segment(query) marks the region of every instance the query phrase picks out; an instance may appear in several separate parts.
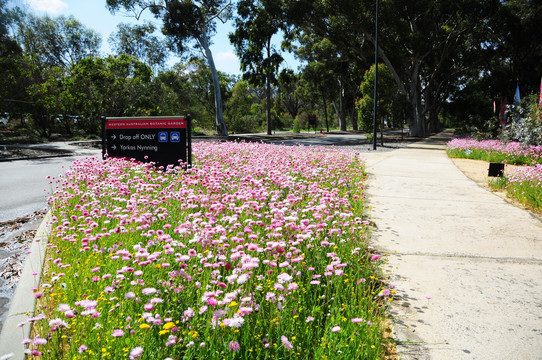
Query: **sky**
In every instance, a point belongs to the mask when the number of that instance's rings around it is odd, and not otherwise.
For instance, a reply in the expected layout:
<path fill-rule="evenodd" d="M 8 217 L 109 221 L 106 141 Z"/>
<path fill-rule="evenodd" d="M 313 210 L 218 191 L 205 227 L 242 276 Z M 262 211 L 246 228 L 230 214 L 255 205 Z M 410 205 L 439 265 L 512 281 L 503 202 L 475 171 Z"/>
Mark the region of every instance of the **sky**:
<path fill-rule="evenodd" d="M 37 15 L 45 15 L 54 16 L 63 15 L 67 16 L 72 15 L 83 24 L 101 34 L 102 38 L 102 54 L 109 54 L 111 51 L 108 41 L 109 35 L 116 30 L 117 23 L 138 23 L 134 17 L 124 13 L 117 13 L 113 15 L 107 10 L 105 0 L 16 0 L 11 3 L 13 3 L 31 11 Z M 215 64 L 218 70 L 233 75 L 241 75 L 239 61 L 228 38 L 228 33 L 233 32 L 232 21 L 223 24 L 218 20 L 217 33 L 212 39 L 213 43 L 211 47 Z M 283 67 L 296 70 L 300 63 L 290 54 L 284 52 L 283 56 L 285 59 Z M 154 18 L 148 11 L 146 18 L 156 24 L 159 29 L 161 25 L 160 22 Z M 178 58 L 171 58 L 168 66 L 177 62 Z"/>

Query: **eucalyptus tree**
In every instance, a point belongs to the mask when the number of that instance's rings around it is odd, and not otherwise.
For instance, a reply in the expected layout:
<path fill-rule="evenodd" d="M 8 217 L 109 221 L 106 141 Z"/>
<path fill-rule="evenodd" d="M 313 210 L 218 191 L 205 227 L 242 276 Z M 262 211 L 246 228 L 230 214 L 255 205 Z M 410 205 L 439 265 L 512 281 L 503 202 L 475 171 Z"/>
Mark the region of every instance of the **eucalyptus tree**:
<path fill-rule="evenodd" d="M 378 52 L 380 58 L 389 68 L 400 91 L 410 104 L 412 123 L 411 131 L 413 135 L 422 135 L 426 133 L 428 111 L 438 102 L 446 101 L 447 94 L 452 88 L 445 85 L 450 78 L 459 79 L 470 71 L 473 65 L 466 53 L 480 46 L 473 34 L 482 33 L 488 20 L 500 5 L 499 0 L 485 0 L 481 1 L 465 0 L 458 1 L 444 0 L 392 0 L 381 3 L 381 16 L 380 38 Z M 373 0 L 338 0 L 331 2 L 324 0 L 299 0 L 284 3 L 286 16 L 290 25 L 298 27 L 307 34 L 317 34 L 328 39 L 342 50 L 346 50 L 361 60 L 371 52 L 369 45 L 374 49 L 375 9 Z"/>
<path fill-rule="evenodd" d="M 305 104 L 303 94 L 302 78 L 301 74 L 295 74 L 293 70 L 289 69 L 286 69 L 280 72 L 278 79 L 277 96 L 278 102 L 282 108 L 284 108 L 290 115 L 294 120 L 296 118 Z"/>
<path fill-rule="evenodd" d="M 378 69 L 380 90 L 378 96 L 377 106 L 380 126 L 380 131 L 384 128 L 383 124 L 384 118 L 392 119 L 393 113 L 393 103 L 396 98 L 397 88 L 392 75 L 388 68 L 383 64 L 379 64 Z M 359 117 L 363 130 L 369 133 L 373 132 L 374 87 L 375 79 L 375 65 L 372 65 L 370 69 L 365 72 L 360 88 L 361 96 L 357 103 L 359 111 Z"/>
<path fill-rule="evenodd" d="M 193 116 L 196 125 L 205 128 L 209 128 L 212 124 L 212 119 L 217 117 L 215 113 L 216 109 L 215 104 L 213 100 L 213 96 L 216 92 L 215 87 L 215 82 L 212 74 L 209 68 L 205 66 L 205 60 L 201 58 L 191 58 L 184 68 L 188 76 L 187 89 L 189 94 L 195 100 L 192 102 L 195 110 Z M 224 104 L 227 106 L 233 85 L 237 81 L 234 76 L 219 71 L 217 72 L 219 91 L 223 96 Z M 228 112 L 225 109 L 224 113 Z"/>
<path fill-rule="evenodd" d="M 166 42 L 154 34 L 156 28 L 152 23 L 148 22 L 140 25 L 133 25 L 122 23 L 117 25 L 117 30 L 110 36 L 108 40 L 111 45 L 113 50 L 118 54 L 122 53 L 136 57 L 150 66 L 153 70 L 157 71 L 163 67 L 168 57 L 168 50 Z"/>
<path fill-rule="evenodd" d="M 24 103 L 24 99 L 22 95 L 25 91 L 21 91 L 20 82 L 22 75 L 22 70 L 23 57 L 21 48 L 10 32 L 9 29 L 13 23 L 19 9 L 9 9 L 7 6 L 7 0 L 0 0 L 0 73 L 3 76 L 0 76 L 0 112 L 12 111 L 17 107 Z"/>
<path fill-rule="evenodd" d="M 314 103 L 319 103 L 318 98 L 321 102 L 325 121 L 326 131 L 329 132 L 329 121 L 328 106 L 337 95 L 336 86 L 336 82 L 333 71 L 327 67 L 323 62 L 311 62 L 306 65 L 302 71 L 302 78 L 306 85 L 308 94 L 307 95 L 312 101 Z"/>
<path fill-rule="evenodd" d="M 100 126 L 100 120 L 102 116 L 132 116 L 152 113 L 154 106 L 150 100 L 149 88 L 152 77 L 152 71 L 149 66 L 140 61 L 136 58 L 125 54 L 116 56 L 85 58 L 70 67 L 70 76 L 65 79 L 62 96 L 66 107 L 72 109 L 72 114 L 80 115 L 82 119 L 80 124 L 89 134 L 97 134 Z"/>
<path fill-rule="evenodd" d="M 138 19 L 147 8 L 157 19 L 161 19 L 163 23 L 162 31 L 172 41 L 178 52 L 182 53 L 189 49 L 192 43 L 203 52 L 211 72 L 214 85 L 214 94 L 216 114 L 215 121 L 218 135 L 227 136 L 228 134 L 223 115 L 219 78 L 210 47 L 212 35 L 216 32 L 216 20 L 225 22 L 230 13 L 231 2 L 224 0 L 119 0 L 107 0 L 107 6 L 110 11 L 115 12 L 121 9 L 132 12 Z"/>
<path fill-rule="evenodd" d="M 265 85 L 267 102 L 266 107 L 267 135 L 271 135 L 271 110 L 272 106 L 271 87 L 277 84 L 279 67 L 283 60 L 282 56 L 272 43 L 272 37 L 279 33 L 280 29 L 283 24 L 281 2 L 274 0 L 240 0 L 237 9 L 238 16 L 235 22 L 236 30 L 228 36 L 234 45 L 241 64 L 241 69 L 244 73 L 243 78 L 256 86 L 261 86 Z"/>
<path fill-rule="evenodd" d="M 359 94 L 359 85 L 363 71 L 359 69 L 368 64 L 358 57 L 353 55 L 348 48 L 343 48 L 325 37 L 314 33 L 299 33 L 298 38 L 299 45 L 295 50 L 298 56 L 309 64 L 303 70 L 306 79 L 322 98 L 327 113 L 327 103 L 332 104 L 339 120 L 339 127 L 342 131 L 347 129 L 346 115 L 349 114 L 352 119 L 353 128 L 357 130 L 357 122 L 355 118 L 355 99 Z M 328 126 L 326 114 L 326 127 Z"/>
<path fill-rule="evenodd" d="M 101 43 L 101 36 L 95 31 L 85 26 L 73 16 L 60 16 L 52 18 L 48 16 L 38 17 L 27 13 L 20 25 L 18 31 L 18 39 L 26 54 L 31 55 L 38 61 L 41 66 L 56 66 L 66 69 L 71 65 L 84 58 L 98 56 Z"/>

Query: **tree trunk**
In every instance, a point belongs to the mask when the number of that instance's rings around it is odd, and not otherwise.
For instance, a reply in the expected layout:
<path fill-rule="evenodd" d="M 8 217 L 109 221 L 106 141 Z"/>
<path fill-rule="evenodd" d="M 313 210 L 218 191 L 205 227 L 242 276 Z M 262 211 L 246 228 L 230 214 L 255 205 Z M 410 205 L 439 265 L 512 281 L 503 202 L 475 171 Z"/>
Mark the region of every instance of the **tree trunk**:
<path fill-rule="evenodd" d="M 358 125 L 356 114 L 356 113 L 353 109 L 352 112 L 350 114 L 352 124 L 352 128 L 354 131 L 358 131 L 359 130 Z"/>
<path fill-rule="evenodd" d="M 425 118 L 424 113 L 422 108 L 421 89 L 419 74 L 419 61 L 415 66 L 411 78 L 410 85 L 410 90 L 408 95 L 408 99 L 411 103 L 412 113 L 413 126 L 410 130 L 411 136 L 421 137 L 425 136 L 426 132 L 425 123 Z"/>
<path fill-rule="evenodd" d="M 355 101 L 355 97 L 354 95 L 352 106 L 349 113 L 351 120 L 352 124 L 352 128 L 354 131 L 358 131 L 358 126 L 356 108 Z"/>
<path fill-rule="evenodd" d="M 345 112 L 344 103 L 344 86 L 342 80 L 341 82 L 341 88 L 339 100 L 340 108 L 340 113 L 339 122 L 340 130 L 342 131 L 346 131 L 347 129 Z"/>
<path fill-rule="evenodd" d="M 272 131 L 271 122 L 271 77 L 270 70 L 267 70 L 266 83 L 266 96 L 267 100 L 266 109 L 267 133 L 267 135 L 271 135 L 272 134 L 271 129 Z M 271 37 L 268 38 L 267 51 L 267 58 L 270 59 L 271 55 L 270 53 L 271 49 Z"/>
<path fill-rule="evenodd" d="M 342 118 L 341 110 L 337 105 L 335 100 L 333 100 L 332 103 L 334 109 L 337 115 L 339 120 L 339 126 L 341 129 L 341 116 Z"/>
<path fill-rule="evenodd" d="M 227 128 L 226 127 L 223 116 L 221 94 L 220 85 L 217 72 L 209 45 L 207 35 L 207 29 L 208 28 L 204 27 L 202 35 L 198 38 L 199 42 L 204 50 L 212 76 L 214 91 L 215 100 L 216 118 L 216 122 L 217 134 L 220 136 L 228 136 Z"/>
<path fill-rule="evenodd" d="M 326 98 L 322 90 L 322 96 L 324 111 L 325 118 L 326 132 L 329 133 L 329 123 L 328 118 L 327 103 Z"/>
<path fill-rule="evenodd" d="M 401 93 L 404 94 L 411 105 L 411 116 L 412 116 L 410 128 L 410 136 L 425 136 L 425 121 L 422 109 L 421 90 L 420 92 L 421 85 L 419 75 L 419 71 L 421 62 L 416 55 L 412 61 L 412 74 L 410 78 L 410 89 L 407 89 L 391 62 L 383 50 L 379 47 L 379 54 L 384 62 L 392 73 Z"/>

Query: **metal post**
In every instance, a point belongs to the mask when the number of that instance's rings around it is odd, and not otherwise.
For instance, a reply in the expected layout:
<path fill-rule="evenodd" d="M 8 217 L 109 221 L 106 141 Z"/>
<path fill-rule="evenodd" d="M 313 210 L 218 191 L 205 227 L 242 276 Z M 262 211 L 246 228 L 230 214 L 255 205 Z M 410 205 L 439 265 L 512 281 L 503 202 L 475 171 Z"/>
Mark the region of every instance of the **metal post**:
<path fill-rule="evenodd" d="M 105 160 L 106 156 L 106 117 L 104 116 L 101 117 L 102 131 L 102 159 Z"/>
<path fill-rule="evenodd" d="M 375 27 L 375 72 L 374 95 L 374 101 L 373 124 L 374 128 L 373 131 L 373 150 L 376 150 L 377 146 L 377 114 L 378 92 L 378 28 L 379 6 L 379 0 L 376 0 L 376 4 Z"/>
<path fill-rule="evenodd" d="M 192 126 L 191 115 L 187 114 L 185 118 L 187 122 L 187 164 L 190 169 L 192 166 Z"/>

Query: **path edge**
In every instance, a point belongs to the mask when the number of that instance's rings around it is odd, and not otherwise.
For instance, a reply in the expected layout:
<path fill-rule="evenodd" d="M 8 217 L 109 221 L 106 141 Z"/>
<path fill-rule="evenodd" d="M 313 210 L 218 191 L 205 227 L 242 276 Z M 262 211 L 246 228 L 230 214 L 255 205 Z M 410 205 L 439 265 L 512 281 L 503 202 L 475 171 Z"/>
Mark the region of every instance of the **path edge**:
<path fill-rule="evenodd" d="M 0 359 L 25 360 L 26 347 L 21 342 L 30 336 L 31 324 L 26 324 L 21 328 L 17 325 L 26 321 L 30 315 L 34 316 L 35 300 L 32 289 L 39 286 L 40 281 L 41 271 L 45 258 L 45 253 L 52 226 L 52 213 L 50 209 L 43 219 L 37 231 L 24 264 L 20 279 L 11 302 L 10 308 L 0 334 Z M 37 272 L 37 276 L 32 274 Z"/>

